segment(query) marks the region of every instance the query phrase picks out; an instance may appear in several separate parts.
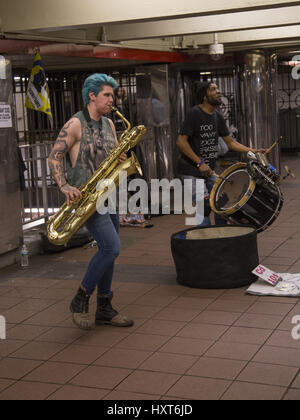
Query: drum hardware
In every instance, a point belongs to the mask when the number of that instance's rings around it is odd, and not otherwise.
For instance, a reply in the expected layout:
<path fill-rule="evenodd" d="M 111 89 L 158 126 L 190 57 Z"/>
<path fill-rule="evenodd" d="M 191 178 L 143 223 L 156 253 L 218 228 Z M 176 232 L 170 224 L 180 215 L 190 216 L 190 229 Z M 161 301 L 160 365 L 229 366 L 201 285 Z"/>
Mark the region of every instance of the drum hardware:
<path fill-rule="evenodd" d="M 273 209 L 267 204 L 260 199 L 256 196 L 253 197 L 253 198 L 263 205 L 268 209 L 271 211 L 273 211 Z"/>
<path fill-rule="evenodd" d="M 257 160 L 255 153 L 254 153 L 250 151 L 247 153 L 247 156 L 250 161 L 251 160 Z"/>
<path fill-rule="evenodd" d="M 262 170 L 259 167 L 255 162 L 252 162 L 248 164 L 249 171 L 251 176 L 254 178 L 257 183 L 262 183 L 262 181 L 266 181 L 272 185 L 275 185 L 275 182 Z M 262 177 L 264 178 L 262 180 L 256 173 L 255 175 L 255 171 Z"/>
<path fill-rule="evenodd" d="M 260 221 L 252 215 L 246 211 L 244 211 L 244 215 L 248 218 L 241 218 L 240 221 L 242 224 L 249 224 L 249 218 L 251 223 L 251 220 L 253 224 L 253 221 L 255 225 L 259 225 L 260 223 Z"/>
<path fill-rule="evenodd" d="M 256 161 L 263 170 L 264 175 L 267 175 L 270 179 L 276 183 L 280 183 L 280 174 L 278 170 L 272 165 L 268 162 L 267 156 L 279 143 L 279 142 L 283 140 L 281 135 L 279 139 L 279 140 L 275 141 L 269 148 L 264 151 L 264 153 L 259 152 L 255 153 L 251 152 L 248 152 L 247 155 L 249 161 Z M 260 174 L 262 175 L 261 171 Z"/>
<path fill-rule="evenodd" d="M 267 168 L 269 167 L 269 163 L 268 160 L 266 156 L 266 154 L 259 152 L 257 153 L 256 154 L 257 160 L 260 164 L 262 167 Z"/>

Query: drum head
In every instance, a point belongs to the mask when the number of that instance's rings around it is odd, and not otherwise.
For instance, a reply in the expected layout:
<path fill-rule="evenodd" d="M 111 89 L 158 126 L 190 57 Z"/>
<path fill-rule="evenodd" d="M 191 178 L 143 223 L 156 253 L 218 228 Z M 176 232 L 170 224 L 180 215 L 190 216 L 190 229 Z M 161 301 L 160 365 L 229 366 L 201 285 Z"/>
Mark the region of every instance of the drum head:
<path fill-rule="evenodd" d="M 211 193 L 210 204 L 213 211 L 218 214 L 225 215 L 230 215 L 245 204 L 251 196 L 255 188 L 255 183 L 248 173 L 246 164 L 242 163 L 234 164 L 222 174 L 216 183 Z"/>

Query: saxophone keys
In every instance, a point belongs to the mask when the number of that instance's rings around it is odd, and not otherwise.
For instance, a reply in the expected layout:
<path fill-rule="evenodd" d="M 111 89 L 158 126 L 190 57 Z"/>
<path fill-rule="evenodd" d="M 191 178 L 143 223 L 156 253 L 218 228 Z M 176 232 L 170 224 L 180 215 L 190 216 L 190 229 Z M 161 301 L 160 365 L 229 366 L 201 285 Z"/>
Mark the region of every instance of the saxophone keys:
<path fill-rule="evenodd" d="M 81 218 L 85 215 L 86 211 L 84 208 L 78 208 L 75 213 L 76 217 Z"/>

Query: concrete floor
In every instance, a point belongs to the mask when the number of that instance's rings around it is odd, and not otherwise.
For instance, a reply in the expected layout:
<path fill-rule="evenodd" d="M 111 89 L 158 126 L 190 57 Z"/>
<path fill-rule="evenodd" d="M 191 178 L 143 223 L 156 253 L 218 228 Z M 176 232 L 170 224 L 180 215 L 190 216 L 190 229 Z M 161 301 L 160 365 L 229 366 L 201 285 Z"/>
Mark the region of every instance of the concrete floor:
<path fill-rule="evenodd" d="M 185 228 L 183 216 L 172 215 L 152 218 L 154 227 L 147 229 L 121 227 L 122 250 L 117 262 L 113 287 L 115 308 L 135 319 L 135 326 L 125 329 L 107 326 L 98 327 L 90 332 L 79 330 L 72 324 L 69 305 L 95 248 L 76 248 L 57 254 L 33 256 L 30 260 L 30 267 L 24 270 L 14 266 L 0 271 L 0 313 L 7 321 L 7 340 L 0 340 L 0 400 L 30 399 L 163 400 L 236 400 L 261 399 L 266 400 L 300 399 L 300 340 L 291 339 L 292 317 L 300 314 L 299 298 L 253 296 L 245 294 L 245 288 L 205 290 L 185 287 L 176 283 L 176 274 L 170 247 L 170 234 Z M 258 237 L 260 262 L 276 272 L 300 273 L 300 157 L 282 159 L 296 172 L 296 180 L 289 178 L 281 184 L 285 200 L 282 212 L 274 224 Z M 90 309 L 95 312 L 95 297 Z"/>

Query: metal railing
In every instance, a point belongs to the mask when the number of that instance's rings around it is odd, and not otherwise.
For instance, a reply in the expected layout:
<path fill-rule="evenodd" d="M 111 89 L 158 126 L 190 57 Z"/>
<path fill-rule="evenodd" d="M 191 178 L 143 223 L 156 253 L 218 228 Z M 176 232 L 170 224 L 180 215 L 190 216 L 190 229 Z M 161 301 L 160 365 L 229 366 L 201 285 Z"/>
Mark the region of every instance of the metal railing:
<path fill-rule="evenodd" d="M 23 145 L 19 146 L 22 154 L 22 157 L 26 167 L 24 174 L 25 188 L 22 192 L 22 218 L 23 230 L 45 223 L 49 216 L 57 211 L 64 201 L 64 197 L 57 187 L 56 183 L 51 175 L 47 159 L 55 142 L 45 142 L 28 145 Z M 117 132 L 118 136 L 123 132 Z"/>
<path fill-rule="evenodd" d="M 43 224 L 48 218 L 52 214 L 59 208 L 63 201 L 63 198 L 57 187 L 55 182 L 51 174 L 47 160 L 54 143 L 49 142 L 45 143 L 40 143 L 32 145 L 24 145 L 20 147 L 23 159 L 27 170 L 24 172 L 25 188 L 22 194 L 23 203 L 22 220 L 24 230 L 28 229 L 35 225 Z"/>

